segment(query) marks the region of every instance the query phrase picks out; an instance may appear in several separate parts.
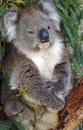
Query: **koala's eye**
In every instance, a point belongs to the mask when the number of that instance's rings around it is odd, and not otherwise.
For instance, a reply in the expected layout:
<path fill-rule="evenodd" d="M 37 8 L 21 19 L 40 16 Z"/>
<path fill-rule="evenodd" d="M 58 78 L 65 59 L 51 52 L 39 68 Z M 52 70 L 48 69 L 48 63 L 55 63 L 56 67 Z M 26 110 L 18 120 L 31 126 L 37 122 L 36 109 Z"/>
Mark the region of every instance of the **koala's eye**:
<path fill-rule="evenodd" d="M 50 26 L 48 25 L 47 29 L 48 27 L 48 30 L 50 30 Z"/>
<path fill-rule="evenodd" d="M 28 31 L 29 34 L 34 34 L 36 32 L 31 31 Z"/>

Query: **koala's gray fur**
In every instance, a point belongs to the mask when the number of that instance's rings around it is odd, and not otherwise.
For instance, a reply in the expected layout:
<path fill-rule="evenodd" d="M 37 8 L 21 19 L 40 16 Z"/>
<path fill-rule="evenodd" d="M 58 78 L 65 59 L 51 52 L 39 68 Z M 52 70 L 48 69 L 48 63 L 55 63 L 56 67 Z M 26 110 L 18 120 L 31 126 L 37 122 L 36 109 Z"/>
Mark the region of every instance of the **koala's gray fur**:
<path fill-rule="evenodd" d="M 5 14 L 4 15 L 2 19 L 2 34 L 7 42 L 11 42 L 8 45 L 9 49 L 8 53 L 5 58 L 5 61 L 3 65 L 5 70 L 8 74 L 10 79 L 10 85 L 12 90 L 17 88 L 20 86 L 21 88 L 24 84 L 27 88 L 27 93 L 25 96 L 26 100 L 32 102 L 44 105 L 50 112 L 57 112 L 63 108 L 65 104 L 65 98 L 71 88 L 70 81 L 70 68 L 69 61 L 67 57 L 64 45 L 61 38 L 56 31 L 60 31 L 60 18 L 56 11 L 54 9 L 50 2 L 41 0 L 37 8 L 26 9 L 26 10 L 17 12 L 12 10 L 9 11 Z"/>

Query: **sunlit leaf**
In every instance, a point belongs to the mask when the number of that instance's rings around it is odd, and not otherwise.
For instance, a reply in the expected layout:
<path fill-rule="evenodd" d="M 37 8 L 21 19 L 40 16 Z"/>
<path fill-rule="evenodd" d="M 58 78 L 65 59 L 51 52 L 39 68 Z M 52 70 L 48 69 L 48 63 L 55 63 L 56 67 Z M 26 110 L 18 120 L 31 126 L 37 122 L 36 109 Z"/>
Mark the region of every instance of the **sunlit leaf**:
<path fill-rule="evenodd" d="M 24 4 L 24 1 L 22 0 L 16 0 L 17 4 L 18 3 Z"/>
<path fill-rule="evenodd" d="M 13 3 L 12 3 L 10 4 L 13 9 L 18 10 L 20 9 Z"/>

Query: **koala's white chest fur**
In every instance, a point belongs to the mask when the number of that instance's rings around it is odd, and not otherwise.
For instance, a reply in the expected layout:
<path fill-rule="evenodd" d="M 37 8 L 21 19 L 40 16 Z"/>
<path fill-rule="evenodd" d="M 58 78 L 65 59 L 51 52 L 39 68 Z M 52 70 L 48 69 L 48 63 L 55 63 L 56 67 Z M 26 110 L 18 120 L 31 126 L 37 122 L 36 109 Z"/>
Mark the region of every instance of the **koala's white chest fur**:
<path fill-rule="evenodd" d="M 39 71 L 41 76 L 47 79 L 52 79 L 54 67 L 59 63 L 60 63 L 62 58 L 63 52 L 63 45 L 61 43 L 55 44 L 57 43 L 54 44 L 50 47 L 47 49 L 43 50 L 43 49 L 37 52 L 29 52 L 25 49 L 23 50 L 22 48 L 22 51 L 26 56 L 27 57 L 33 61 L 37 67 Z"/>
<path fill-rule="evenodd" d="M 53 74 L 53 70 L 55 66 L 55 62 L 57 62 L 53 57 L 52 53 L 51 55 L 39 55 L 38 57 L 34 57 L 33 60 L 33 61 L 36 65 L 37 66 L 42 77 L 49 79 L 51 79 Z"/>

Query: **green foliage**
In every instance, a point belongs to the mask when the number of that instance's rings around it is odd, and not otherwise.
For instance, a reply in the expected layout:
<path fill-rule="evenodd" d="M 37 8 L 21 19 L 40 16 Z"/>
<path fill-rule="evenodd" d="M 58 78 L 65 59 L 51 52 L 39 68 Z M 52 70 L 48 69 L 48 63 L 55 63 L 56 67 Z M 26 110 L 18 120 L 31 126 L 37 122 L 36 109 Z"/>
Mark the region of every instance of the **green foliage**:
<path fill-rule="evenodd" d="M 2 49 L 0 47 L 0 62 L 2 59 Z"/>
<path fill-rule="evenodd" d="M 82 123 L 79 127 L 79 130 L 83 130 L 83 125 Z"/>
<path fill-rule="evenodd" d="M 0 130 L 11 130 L 9 129 L 14 130 L 25 130 L 22 125 L 18 122 L 14 120 L 8 120 L 4 122 L 1 122 L 0 125 Z"/>
<path fill-rule="evenodd" d="M 0 0 L 0 16 L 4 14 L 5 13 L 7 9 L 12 8 L 16 10 L 23 9 L 24 9 L 31 6 L 33 3 L 33 5 L 37 4 L 38 0 L 4 0 L 6 1 Z"/>
<path fill-rule="evenodd" d="M 81 65 L 83 68 L 83 47 L 82 47 L 80 43 L 79 45 L 79 36 L 78 32 L 80 20 L 82 11 L 80 9 L 80 1 L 78 0 L 79 1 L 73 0 L 64 0 L 66 1 L 60 0 L 53 0 L 53 5 L 54 3 L 55 7 L 60 15 L 62 22 L 61 26 L 62 34 L 64 38 L 65 43 L 68 48 L 68 52 L 71 63 L 75 64 L 72 66 L 74 67 L 70 66 L 72 67 L 73 76 L 74 74 L 76 78 L 78 74 L 79 78 L 82 75 L 83 71 L 81 68 Z M 70 46 L 73 52 L 71 55 L 71 51 L 69 49 Z M 80 42 L 81 44 L 81 41 Z"/>

